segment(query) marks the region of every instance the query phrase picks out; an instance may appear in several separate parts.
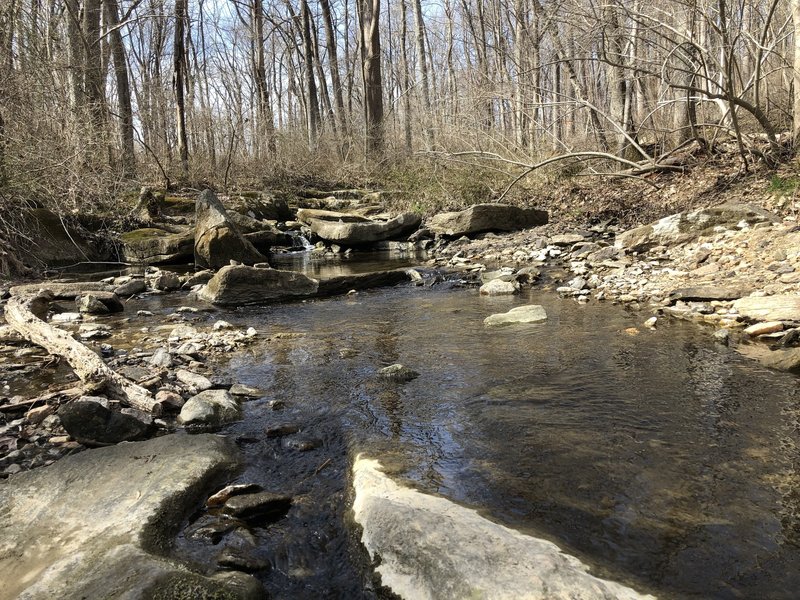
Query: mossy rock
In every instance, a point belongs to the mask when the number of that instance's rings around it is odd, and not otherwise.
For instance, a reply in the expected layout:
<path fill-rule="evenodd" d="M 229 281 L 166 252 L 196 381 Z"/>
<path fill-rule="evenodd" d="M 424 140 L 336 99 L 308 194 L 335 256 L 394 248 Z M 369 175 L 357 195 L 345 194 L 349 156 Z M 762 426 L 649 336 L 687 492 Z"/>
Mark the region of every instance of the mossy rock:
<path fill-rule="evenodd" d="M 143 228 L 124 233 L 119 237 L 122 245 L 122 253 L 126 261 L 147 264 L 162 264 L 186 262 L 191 261 L 193 257 L 194 233 L 193 229 L 188 229 L 175 233 L 156 228 Z"/>
<path fill-rule="evenodd" d="M 189 198 L 177 196 L 167 196 L 164 200 L 164 211 L 171 214 L 182 215 L 192 214 L 195 209 L 195 201 L 193 198 Z"/>

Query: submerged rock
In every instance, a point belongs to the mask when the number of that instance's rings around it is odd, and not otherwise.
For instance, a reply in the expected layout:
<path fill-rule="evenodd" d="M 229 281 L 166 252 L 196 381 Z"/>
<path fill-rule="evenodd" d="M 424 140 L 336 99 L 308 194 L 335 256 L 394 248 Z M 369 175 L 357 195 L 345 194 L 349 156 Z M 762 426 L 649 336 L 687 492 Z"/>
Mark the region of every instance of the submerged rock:
<path fill-rule="evenodd" d="M 292 503 L 291 497 L 269 492 L 261 492 L 235 495 L 229 498 L 224 504 L 222 509 L 224 513 L 243 520 L 255 520 L 261 522 L 268 519 L 276 520 L 287 513 Z"/>
<path fill-rule="evenodd" d="M 378 376 L 383 379 L 396 382 L 403 383 L 408 382 L 418 377 L 419 373 L 401 364 L 397 363 L 383 368 L 378 371 Z"/>
<path fill-rule="evenodd" d="M 484 320 L 484 324 L 488 326 L 493 326 L 506 325 L 520 323 L 537 323 L 547 320 L 547 315 L 545 309 L 540 305 L 527 305 L 516 307 L 505 313 L 500 313 L 491 315 Z"/>
<path fill-rule="evenodd" d="M 216 435 L 168 435 L 156 439 L 87 451 L 64 459 L 51 466 L 14 476 L 10 482 L 0 487 L 0 530 L 0 579 L 3 583 L 2 597 L 47 600 L 54 598 L 263 598 L 263 587 L 254 579 L 238 572 L 206 577 L 160 555 L 186 513 L 196 506 L 198 490 L 210 485 L 219 474 L 237 468 L 238 454 L 233 445 Z"/>
<path fill-rule="evenodd" d="M 487 204 L 475 205 L 463 211 L 440 213 L 431 218 L 427 225 L 432 232 L 452 237 L 456 237 L 490 231 L 516 231 L 546 224 L 548 220 L 548 213 L 542 210 L 521 208 L 514 206 L 502 204 Z"/>
<path fill-rule="evenodd" d="M 424 494 L 397 484 L 381 472 L 376 461 L 358 457 L 353 467 L 355 495 L 353 508 L 356 522 L 362 527 L 362 542 L 372 558 L 380 557 L 379 573 L 382 583 L 402 598 L 450 599 L 457 598 L 501 598 L 549 600 L 596 599 L 640 600 L 652 598 L 620 584 L 592 576 L 588 573 L 589 567 L 551 542 L 526 535 L 484 519 L 475 511 L 441 498 Z"/>

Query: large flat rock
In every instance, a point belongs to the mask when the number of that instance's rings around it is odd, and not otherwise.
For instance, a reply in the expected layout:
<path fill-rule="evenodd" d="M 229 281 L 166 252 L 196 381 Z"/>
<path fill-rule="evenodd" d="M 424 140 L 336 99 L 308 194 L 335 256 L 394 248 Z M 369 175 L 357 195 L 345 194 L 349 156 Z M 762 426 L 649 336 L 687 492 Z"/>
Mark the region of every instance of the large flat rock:
<path fill-rule="evenodd" d="M 388 240 L 409 234 L 417 229 L 421 221 L 420 216 L 414 213 L 403 213 L 387 221 L 348 222 L 317 219 L 312 219 L 310 227 L 315 234 L 325 241 L 350 246 L 354 246 Z"/>
<path fill-rule="evenodd" d="M 620 584 L 589 575 L 588 566 L 564 552 L 552 542 L 528 536 L 485 519 L 476 512 L 439 497 L 430 496 L 399 485 L 382 473 L 377 462 L 359 457 L 354 464 L 355 518 L 363 529 L 362 540 L 371 557 L 380 556 L 380 564 L 377 568 L 381 581 L 400 597 L 409 600 L 452 600 L 465 598 L 531 600 L 550 600 L 637 599 L 650 598 Z"/>
<path fill-rule="evenodd" d="M 432 232 L 452 237 L 492 231 L 516 231 L 546 224 L 548 220 L 548 213 L 542 210 L 522 208 L 503 204 L 476 204 L 465 210 L 456 212 L 448 212 L 437 214 L 428 221 L 427 226 Z"/>
<path fill-rule="evenodd" d="M 231 260 L 246 264 L 252 264 L 266 262 L 266 258 L 243 236 L 235 222 L 230 218 L 225 208 L 214 193 L 210 190 L 206 189 L 198 195 L 195 212 L 194 253 L 196 263 L 203 268 L 218 269 L 230 264 Z"/>
<path fill-rule="evenodd" d="M 257 268 L 239 265 L 223 267 L 214 276 L 198 293 L 198 297 L 214 304 L 226 306 L 254 305 L 310 297 L 316 294 L 319 284 L 317 280 L 310 278 L 299 272 Z"/>
<path fill-rule="evenodd" d="M 742 298 L 733 303 L 733 307 L 741 316 L 760 321 L 800 321 L 800 295 L 788 294 L 759 297 L 755 295 Z"/>
<path fill-rule="evenodd" d="M 761 222 L 775 222 L 779 220 L 775 215 L 755 206 L 743 204 L 726 204 L 720 206 L 673 214 L 653 223 L 632 229 L 617 236 L 615 242 L 617 248 L 633 251 L 643 251 L 658 245 L 673 245 L 687 242 L 720 229 L 733 229 L 742 224 L 752 225 Z"/>
<path fill-rule="evenodd" d="M 199 503 L 201 493 L 224 474 L 238 468 L 238 455 L 234 447 L 221 437 L 210 435 L 191 436 L 174 434 L 150 440 L 84 452 L 61 460 L 51 466 L 14 476 L 0 488 L 0 598 L 46 599 L 59 598 L 259 598 L 260 585 L 247 575 L 235 574 L 206 577 L 162 556 L 185 515 Z"/>
<path fill-rule="evenodd" d="M 323 280 L 316 280 L 298 272 L 240 266 L 223 267 L 197 294 L 200 299 L 221 306 L 261 305 L 270 303 L 318 297 L 326 297 L 345 294 L 352 290 L 359 290 L 396 285 L 400 283 L 411 281 L 413 277 L 409 269 L 400 269 L 359 274 L 339 276 Z"/>
<path fill-rule="evenodd" d="M 194 232 L 189 229 L 177 232 L 171 232 L 157 228 L 143 228 L 121 234 L 120 239 L 123 258 L 129 262 L 149 264 L 165 264 L 190 261 L 193 257 Z"/>

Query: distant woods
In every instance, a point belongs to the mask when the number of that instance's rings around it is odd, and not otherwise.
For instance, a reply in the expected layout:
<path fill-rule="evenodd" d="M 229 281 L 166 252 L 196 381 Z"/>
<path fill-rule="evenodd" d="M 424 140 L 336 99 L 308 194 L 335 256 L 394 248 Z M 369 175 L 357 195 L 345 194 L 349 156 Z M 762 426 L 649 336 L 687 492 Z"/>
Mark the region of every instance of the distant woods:
<path fill-rule="evenodd" d="M 176 182 L 255 180 L 273 168 L 376 164 L 417 153 L 489 153 L 528 165 L 561 154 L 592 151 L 636 162 L 647 161 L 694 141 L 704 150 L 725 143 L 734 147 L 745 163 L 773 158 L 788 148 L 789 136 L 800 134 L 800 42 L 793 32 L 800 23 L 800 0 L 665 0 L 657 3 L 640 0 L 60 0 L 1 0 L 0 5 L 0 189 L 32 196 L 50 193 L 72 206 L 129 179 Z"/>

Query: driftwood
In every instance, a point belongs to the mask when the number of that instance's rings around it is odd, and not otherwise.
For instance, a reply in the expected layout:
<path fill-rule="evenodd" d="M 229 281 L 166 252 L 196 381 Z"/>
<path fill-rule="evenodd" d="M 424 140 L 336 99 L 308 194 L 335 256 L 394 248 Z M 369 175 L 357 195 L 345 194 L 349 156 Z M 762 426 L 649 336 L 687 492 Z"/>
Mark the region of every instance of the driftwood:
<path fill-rule="evenodd" d="M 112 370 L 97 354 L 66 332 L 43 321 L 49 304 L 53 297 L 48 291 L 41 291 L 35 295 L 11 297 L 5 307 L 5 316 L 7 323 L 29 341 L 44 348 L 51 354 L 63 357 L 68 362 L 90 393 L 104 392 L 110 396 L 134 408 L 160 415 L 162 408 L 149 391 Z"/>

